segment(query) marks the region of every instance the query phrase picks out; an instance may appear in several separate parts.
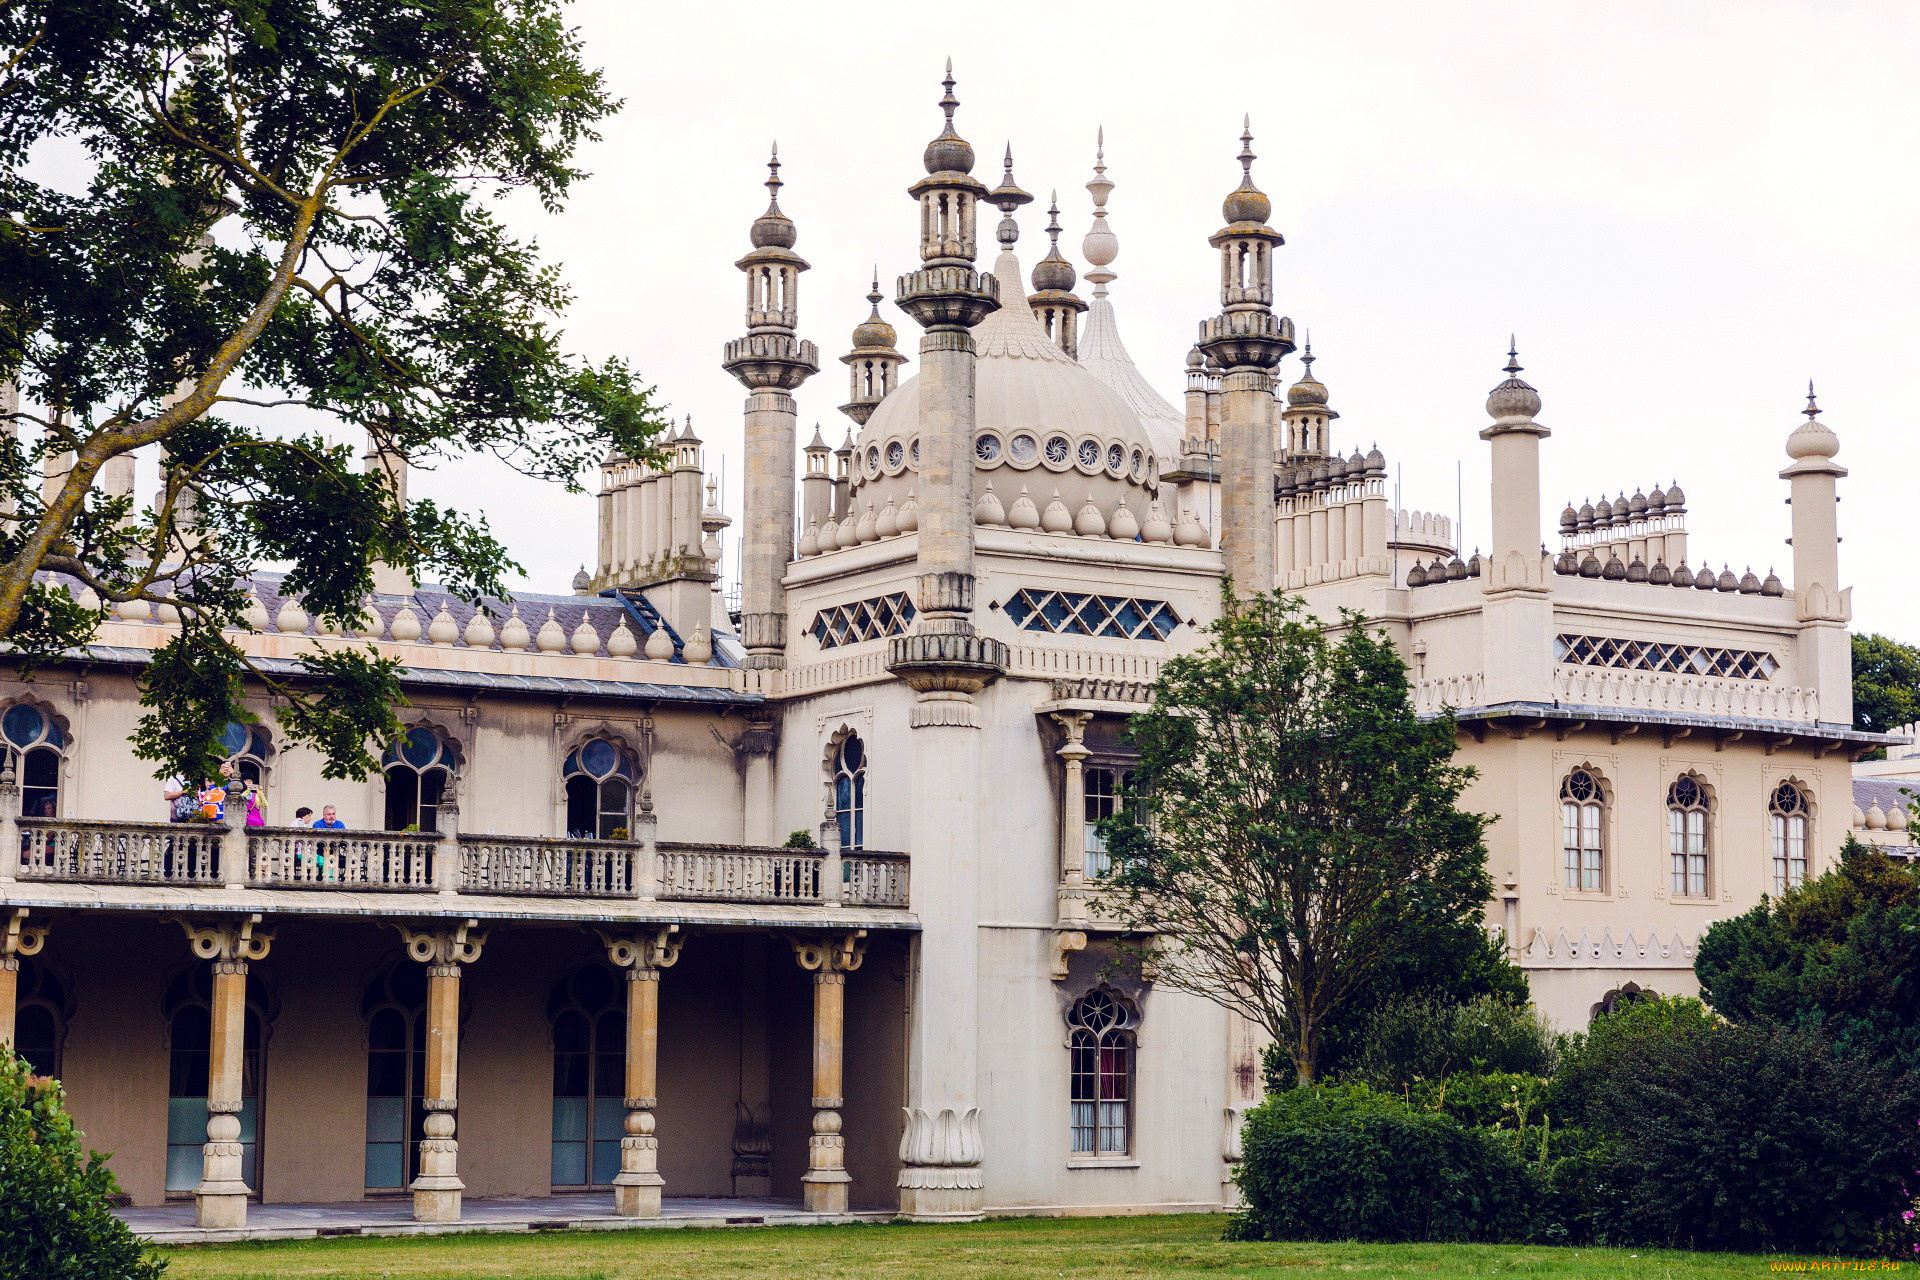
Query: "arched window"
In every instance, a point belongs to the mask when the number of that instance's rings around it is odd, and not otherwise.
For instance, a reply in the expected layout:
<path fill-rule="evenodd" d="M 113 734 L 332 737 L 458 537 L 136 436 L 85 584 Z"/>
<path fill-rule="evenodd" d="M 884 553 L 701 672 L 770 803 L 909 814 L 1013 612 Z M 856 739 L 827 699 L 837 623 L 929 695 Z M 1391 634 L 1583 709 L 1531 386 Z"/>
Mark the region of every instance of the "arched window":
<path fill-rule="evenodd" d="M 857 734 L 849 733 L 840 743 L 833 760 L 834 810 L 838 825 L 840 842 L 843 849 L 856 850 L 864 848 L 864 801 L 866 762 L 863 742 Z"/>
<path fill-rule="evenodd" d="M 438 808 L 454 765 L 455 755 L 450 746 L 433 730 L 416 726 L 386 752 L 383 762 L 387 785 L 385 827 L 389 831 L 417 830 L 424 833 L 437 832 Z"/>
<path fill-rule="evenodd" d="M 17 975 L 15 1025 L 13 1048 L 27 1063 L 34 1075 L 57 1077 L 61 1074 L 63 1044 L 71 1007 L 65 986 L 47 966 L 29 957 L 20 957 Z"/>
<path fill-rule="evenodd" d="M 1705 786 L 1693 775 L 1684 775 L 1671 783 L 1667 796 L 1671 874 L 1671 892 L 1674 897 L 1706 897 L 1708 893 L 1708 877 L 1710 796 Z"/>
<path fill-rule="evenodd" d="M 66 735 L 52 717 L 38 707 L 28 703 L 15 703 L 0 714 L 0 735 L 4 740 L 8 760 L 14 767 L 21 791 L 22 815 L 29 817 L 57 817 L 59 810 L 59 791 L 63 758 L 67 743 Z"/>
<path fill-rule="evenodd" d="M 1560 789 L 1563 823 L 1564 887 L 1578 891 L 1601 891 L 1604 887 L 1604 792 L 1598 779 L 1586 769 L 1576 769 L 1566 776 Z"/>
<path fill-rule="evenodd" d="M 598 738 L 588 741 L 569 754 L 563 766 L 567 803 L 567 832 L 571 838 L 628 839 L 631 830 L 634 789 L 638 771 L 630 755 L 612 742 Z"/>
<path fill-rule="evenodd" d="M 1769 807 L 1773 868 L 1774 892 L 1783 892 L 1804 883 L 1808 869 L 1809 806 L 1805 794 L 1794 783 L 1782 781 L 1773 791 Z"/>
<path fill-rule="evenodd" d="M 1076 1001 L 1069 1010 L 1071 1091 L 1070 1122 L 1073 1154 L 1085 1156 L 1125 1155 L 1130 1151 L 1135 1027 L 1138 1015 L 1128 1001 L 1105 989 L 1096 989 Z"/>
<path fill-rule="evenodd" d="M 426 1049 L 425 966 L 405 960 L 370 982 L 362 998 L 367 1038 L 367 1069 L 364 1184 L 369 1191 L 404 1190 L 417 1174 L 418 1143 L 424 1136 L 424 1081 Z"/>
<path fill-rule="evenodd" d="M 240 778 L 265 786 L 267 762 L 272 753 L 271 739 L 264 727 L 233 722 L 228 725 L 221 738 L 222 746 Z"/>
<path fill-rule="evenodd" d="M 553 1045 L 553 1089 L 551 1179 L 554 1188 L 607 1187 L 619 1171 L 624 1122 L 626 1017 L 623 984 L 605 965 L 588 965 L 554 985 L 548 1003 Z"/>
<path fill-rule="evenodd" d="M 165 1005 L 168 1020 L 169 1088 L 167 1132 L 166 1191 L 170 1194 L 191 1193 L 201 1182 L 203 1149 L 207 1139 L 211 1038 L 212 963 L 199 963 L 169 983 Z M 260 1116 L 264 1061 L 265 1018 L 261 1009 L 249 1000 L 244 1016 L 240 1124 L 242 1178 L 256 1199 L 260 1196 L 259 1168 Z"/>

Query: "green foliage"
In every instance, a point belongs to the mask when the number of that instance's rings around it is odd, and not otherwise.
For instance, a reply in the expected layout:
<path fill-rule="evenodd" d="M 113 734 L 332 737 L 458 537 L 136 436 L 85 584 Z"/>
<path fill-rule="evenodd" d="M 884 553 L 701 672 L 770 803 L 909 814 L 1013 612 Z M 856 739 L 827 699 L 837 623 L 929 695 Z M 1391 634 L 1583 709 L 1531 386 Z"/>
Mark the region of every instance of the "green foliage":
<path fill-rule="evenodd" d="M 1395 1093 L 1418 1081 L 1437 1081 L 1465 1073 L 1495 1073 L 1531 1077 L 1549 1076 L 1555 1068 L 1557 1052 L 1554 1032 L 1533 1009 L 1490 997 L 1480 997 L 1462 1006 L 1415 1000 L 1383 1005 L 1367 1025 L 1364 1045 L 1350 1073 L 1376 1088 Z"/>
<path fill-rule="evenodd" d="M 1585 1124 L 1594 1119 L 1594 1099 L 1609 1088 L 1613 1073 L 1645 1043 L 1656 1045 L 1656 1052 L 1721 1025 L 1721 1021 L 1698 1000 L 1690 997 L 1652 997 L 1624 1005 L 1594 1020 L 1587 1032 L 1567 1037 L 1560 1047 L 1557 1069 L 1546 1102 L 1548 1112 L 1568 1124 Z"/>
<path fill-rule="evenodd" d="M 1920 946 L 1920 868 L 1861 847 L 1817 877 L 1736 917 L 1714 924 L 1703 937 L 1694 963 L 1704 999 L 1733 1020 L 1763 1019 L 1819 1029 L 1839 1047 L 1892 1062 L 1909 1071 L 1920 1070 Z"/>
<path fill-rule="evenodd" d="M 0 380 L 18 385 L 23 403 L 0 434 L 0 495 L 17 515 L 0 530 L 0 636 L 26 671 L 86 642 L 113 602 L 138 599 L 178 608 L 183 628 L 143 677 L 147 714 L 135 746 L 162 771 L 204 776 L 244 675 L 288 700 L 282 730 L 327 756 L 330 776 L 361 776 L 395 728 L 396 671 L 364 650 L 336 650 L 292 680 L 249 667 L 229 634 L 244 625 L 245 580 L 258 565 L 288 566 L 284 587 L 315 616 L 345 623 L 362 609 L 376 560 L 439 578 L 463 598 L 499 594 L 513 563 L 481 517 L 394 497 L 383 475 L 363 474 L 355 449 L 298 430 L 318 420 L 419 466 L 478 452 L 569 488 L 608 451 L 649 458 L 661 421 L 650 392 L 619 359 L 592 364 L 565 352 L 558 324 L 571 299 L 556 269 L 503 225 L 490 198 L 524 187 L 554 212 L 581 175 L 572 155 L 615 107 L 554 0 L 426 0 L 396 7 L 324 0 L 17 1 L 0 4 Z M 158 444 L 168 467 L 159 497 L 145 509 L 99 492 L 98 478 L 112 459 Z M 42 569 L 85 583 L 104 601 L 100 613 L 82 610 Z M 67 482 L 44 498 L 37 476 L 53 456 L 72 455 Z M 38 178 L 43 171 L 78 175 L 61 186 Z"/>
<path fill-rule="evenodd" d="M 1513 1130 L 1517 1133 L 1550 1127 L 1546 1101 L 1549 1080 L 1544 1076 L 1512 1072 L 1492 1071 L 1488 1072 L 1463 1072 L 1439 1078 L 1419 1078 L 1404 1086 L 1403 1095 L 1413 1109 L 1443 1113 L 1470 1127 Z"/>
<path fill-rule="evenodd" d="M 804 829 L 797 829 L 790 833 L 783 847 L 788 849 L 805 850 L 810 850 L 818 847 L 812 833 Z"/>
<path fill-rule="evenodd" d="M 1627 1045 L 1588 1105 L 1597 1126 L 1616 1140 L 1618 1155 L 1612 1170 L 1618 1196 L 1610 1231 L 1616 1239 L 1679 1247 L 1862 1253 L 1913 1201 L 1908 1182 L 1920 1166 L 1920 1083 L 1911 1075 L 1858 1054 L 1839 1053 L 1815 1030 L 1755 1022 L 1645 1036 Z"/>
<path fill-rule="evenodd" d="M 1401 912 L 1381 922 L 1386 936 L 1380 961 L 1327 1022 L 1321 1068 L 1323 1075 L 1335 1073 L 1354 1065 L 1367 1043 L 1369 1025 L 1387 1006 L 1412 1001 L 1441 1005 L 1462 1005 L 1485 996 L 1515 1007 L 1527 1005 L 1530 993 L 1525 973 L 1509 961 L 1503 941 L 1487 932 L 1477 915 L 1432 917 L 1416 912 Z"/>
<path fill-rule="evenodd" d="M 102 1155 L 87 1153 L 68 1113 L 59 1083 L 33 1078 L 24 1060 L 0 1045 L 0 1280 L 152 1280 L 164 1271 L 165 1263 L 147 1254 L 130 1230 L 112 1214 L 109 1199 L 118 1189 Z"/>
<path fill-rule="evenodd" d="M 1876 634 L 1856 634 L 1851 637 L 1855 729 L 1884 733 L 1920 720 L 1920 648 Z"/>
<path fill-rule="evenodd" d="M 1107 880 L 1110 903 L 1127 922 L 1176 942 L 1157 955 L 1159 982 L 1235 1009 L 1269 1030 L 1303 1081 L 1318 1078 L 1327 1028 L 1388 965 L 1403 921 L 1475 922 L 1491 894 L 1481 837 L 1487 819 L 1457 807 L 1472 772 L 1452 763 L 1456 735 L 1451 720 L 1422 721 L 1412 710 L 1405 667 L 1389 638 L 1349 612 L 1334 635 L 1298 599 L 1271 592 L 1237 600 L 1229 590 L 1206 647 L 1163 664 L 1150 710 L 1131 718 L 1127 732 L 1141 759 L 1132 781 L 1138 800 L 1101 825 L 1115 864 Z"/>
<path fill-rule="evenodd" d="M 1232 1220 L 1227 1237 L 1239 1240 L 1488 1241 L 1526 1239 L 1535 1232 L 1540 1196 L 1538 1177 L 1508 1139 L 1463 1125 L 1447 1114 L 1420 1111 L 1361 1085 L 1316 1085 L 1278 1093 L 1249 1112 L 1243 1132 L 1243 1157 L 1238 1178 L 1245 1206 Z"/>

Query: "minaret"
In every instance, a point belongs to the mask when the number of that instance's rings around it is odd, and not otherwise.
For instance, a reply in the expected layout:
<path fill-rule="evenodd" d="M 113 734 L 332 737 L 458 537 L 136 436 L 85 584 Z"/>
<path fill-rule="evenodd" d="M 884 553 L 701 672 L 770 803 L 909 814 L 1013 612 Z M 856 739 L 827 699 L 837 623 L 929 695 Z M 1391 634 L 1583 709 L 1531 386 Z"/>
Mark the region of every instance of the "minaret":
<path fill-rule="evenodd" d="M 1542 404 L 1538 392 L 1519 377 L 1516 345 L 1510 340 L 1507 378 L 1491 391 L 1485 408 L 1494 423 L 1479 434 L 1491 445 L 1491 544 L 1482 578 L 1483 700 L 1487 705 L 1551 698 L 1552 577 L 1542 541 L 1539 441 L 1551 433 L 1534 419 Z"/>
<path fill-rule="evenodd" d="M 1303 372 L 1301 378 L 1287 390 L 1287 407 L 1281 415 L 1285 424 L 1284 450 L 1286 462 L 1324 458 L 1330 451 L 1329 423 L 1340 416 L 1328 406 L 1328 389 L 1313 376 L 1312 367 L 1314 362 L 1309 335 L 1302 354 Z"/>
<path fill-rule="evenodd" d="M 722 365 L 750 390 L 745 407 L 745 513 L 742 552 L 742 630 L 749 668 L 775 668 L 785 666 L 786 612 L 782 578 L 793 555 L 797 412 L 791 391 L 818 370 L 816 347 L 796 336 L 798 275 L 810 265 L 792 251 L 798 231 L 776 204 L 780 181 L 776 147 L 769 162 L 769 207 L 751 227 L 752 251 L 736 263 L 747 277 L 747 335 L 726 344 Z"/>
<path fill-rule="evenodd" d="M 370 429 L 362 459 L 362 473 L 375 476 L 388 491 L 397 507 L 404 511 L 407 502 L 409 465 L 403 455 L 389 448 L 382 447 Z M 415 583 L 406 569 L 377 560 L 372 565 L 373 589 L 378 594 L 411 595 L 415 590 Z"/>
<path fill-rule="evenodd" d="M 1028 302 L 1036 319 L 1069 357 L 1078 359 L 1078 317 L 1087 310 L 1087 304 L 1071 292 L 1077 279 L 1074 267 L 1060 254 L 1059 241 L 1061 232 L 1057 191 L 1051 197 L 1048 228 L 1050 246 L 1048 254 L 1037 263 L 1030 276 L 1035 292 L 1029 296 Z"/>
<path fill-rule="evenodd" d="M 1836 483 L 1848 470 L 1833 460 L 1839 449 L 1838 436 L 1822 422 L 1810 382 L 1804 423 L 1790 435 L 1785 448 L 1793 462 L 1779 474 L 1790 483 L 1793 595 L 1801 628 L 1795 648 L 1800 683 L 1813 685 L 1819 692 L 1819 721 L 1843 725 L 1852 724 L 1851 649 L 1846 625 L 1851 616 L 1851 589 L 1841 587 L 1839 574 Z"/>
<path fill-rule="evenodd" d="M 1201 323 L 1199 346 L 1222 366 L 1221 468 L 1222 472 L 1221 545 L 1225 570 L 1242 596 L 1273 589 L 1275 582 L 1275 462 L 1272 429 L 1272 371 L 1294 347 L 1292 321 L 1273 314 L 1273 250 L 1285 241 L 1267 222 L 1272 204 L 1251 180 L 1252 160 L 1250 121 L 1244 125 L 1240 157 L 1244 180 L 1223 202 L 1224 227 L 1208 240 L 1220 252 L 1222 313 Z"/>
<path fill-rule="evenodd" d="M 833 484 L 830 469 L 831 450 L 816 424 L 815 433 L 804 450 L 805 472 L 801 482 L 803 497 L 801 523 L 802 529 L 816 529 L 831 516 L 833 504 Z"/>
<path fill-rule="evenodd" d="M 896 348 L 897 334 L 893 326 L 881 317 L 877 308 L 883 296 L 878 288 L 877 267 L 868 297 L 871 314 L 852 331 L 852 351 L 840 358 L 850 369 L 850 400 L 839 409 L 862 428 L 881 402 L 898 385 L 898 372 L 907 360 Z"/>
<path fill-rule="evenodd" d="M 980 1217 L 985 1203 L 979 1106 L 981 815 L 991 804 L 981 787 L 985 768 L 976 695 L 1006 670 L 1008 647 L 974 631 L 973 439 L 976 353 L 971 329 L 1000 305 L 997 279 L 974 270 L 976 206 L 986 189 L 970 176 L 974 151 L 953 129 L 954 83 L 949 62 L 942 102 L 947 127 L 925 150 L 926 177 L 910 189 L 920 204 L 922 268 L 900 277 L 897 301 L 925 329 L 919 378 L 921 443 L 915 630 L 889 640 L 888 668 L 919 695 L 909 714 L 909 846 L 917 855 L 912 900 L 924 923 L 917 940 L 909 1037 L 899 1205 L 904 1218 L 947 1221 Z"/>

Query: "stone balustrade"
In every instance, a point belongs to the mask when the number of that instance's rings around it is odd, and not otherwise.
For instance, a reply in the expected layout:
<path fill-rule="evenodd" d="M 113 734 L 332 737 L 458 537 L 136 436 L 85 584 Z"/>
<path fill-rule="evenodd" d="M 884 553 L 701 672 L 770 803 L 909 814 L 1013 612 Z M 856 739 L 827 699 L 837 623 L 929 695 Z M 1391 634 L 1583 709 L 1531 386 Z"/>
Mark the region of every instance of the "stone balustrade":
<path fill-rule="evenodd" d="M 1755 680 L 1682 676 L 1662 673 L 1586 668 L 1563 668 L 1553 672 L 1553 698 L 1568 704 L 1811 723 L 1818 720 L 1818 690 L 1809 687 L 1777 685 Z"/>
<path fill-rule="evenodd" d="M 854 906 L 905 910 L 909 905 L 909 856 L 899 853 L 636 841 L 316 830 L 305 828 L 234 829 L 210 823 L 153 824 L 84 820 L 17 818 L 18 859 L 0 870 L 0 880 L 331 891 L 391 891 L 470 895 Z"/>

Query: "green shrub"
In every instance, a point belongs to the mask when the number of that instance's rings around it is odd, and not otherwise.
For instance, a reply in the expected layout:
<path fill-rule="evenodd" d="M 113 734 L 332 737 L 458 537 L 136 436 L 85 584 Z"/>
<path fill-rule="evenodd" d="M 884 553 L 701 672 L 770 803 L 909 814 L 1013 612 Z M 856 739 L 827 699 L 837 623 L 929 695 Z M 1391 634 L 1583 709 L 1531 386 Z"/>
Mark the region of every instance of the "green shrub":
<path fill-rule="evenodd" d="M 1368 1022 L 1365 1043 L 1350 1074 L 1379 1090 L 1398 1093 L 1417 1081 L 1431 1081 L 1462 1073 L 1509 1073 L 1532 1076 L 1550 1076 L 1556 1063 L 1556 1039 L 1548 1025 L 1531 1009 L 1488 996 L 1458 1006 L 1413 1000 L 1385 1006 Z"/>
<path fill-rule="evenodd" d="M 1568 1125 L 1589 1123 L 1592 1099 L 1606 1088 L 1610 1076 L 1628 1059 L 1630 1047 L 1649 1042 L 1671 1044 L 1722 1024 L 1699 1000 L 1688 997 L 1652 997 L 1620 1006 L 1616 1011 L 1597 1017 L 1586 1032 L 1563 1039 L 1557 1069 L 1545 1101 L 1547 1112 Z"/>
<path fill-rule="evenodd" d="M 1920 1083 L 1892 1065 L 1837 1051 L 1815 1030 L 1762 1023 L 1667 1028 L 1625 1044 L 1618 1065 L 1600 1077 L 1587 1105 L 1595 1127 L 1615 1144 L 1609 1175 L 1618 1195 L 1606 1233 L 1617 1240 L 1678 1247 L 1799 1252 L 1866 1252 L 1911 1203 L 1909 1180 L 1920 1166 Z"/>
<path fill-rule="evenodd" d="M 1546 1100 L 1549 1081 L 1544 1077 L 1510 1072 L 1460 1073 L 1435 1080 L 1421 1079 L 1407 1086 L 1402 1093 L 1414 1110 L 1443 1113 L 1470 1127 L 1517 1130 L 1542 1127 L 1548 1124 Z"/>
<path fill-rule="evenodd" d="M 1229 1223 L 1228 1238 L 1242 1240 L 1494 1241 L 1527 1239 L 1536 1233 L 1540 1194 L 1538 1179 L 1508 1138 L 1462 1125 L 1449 1115 L 1416 1111 L 1405 1102 L 1357 1084 L 1308 1086 L 1277 1094 L 1249 1112 L 1243 1132 L 1243 1157 L 1238 1178 L 1245 1206 Z"/>
<path fill-rule="evenodd" d="M 109 1199 L 118 1190 L 102 1155 L 85 1153 L 64 1103 L 60 1085 L 32 1077 L 24 1060 L 0 1046 L 0 1280 L 151 1280 L 164 1270 L 165 1263 L 146 1254 L 140 1242 L 110 1210 Z"/>

